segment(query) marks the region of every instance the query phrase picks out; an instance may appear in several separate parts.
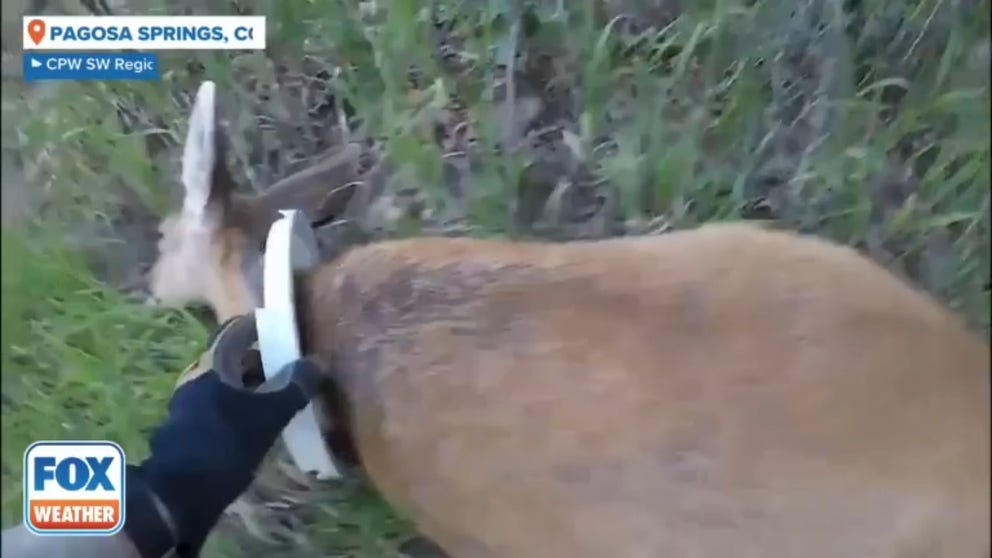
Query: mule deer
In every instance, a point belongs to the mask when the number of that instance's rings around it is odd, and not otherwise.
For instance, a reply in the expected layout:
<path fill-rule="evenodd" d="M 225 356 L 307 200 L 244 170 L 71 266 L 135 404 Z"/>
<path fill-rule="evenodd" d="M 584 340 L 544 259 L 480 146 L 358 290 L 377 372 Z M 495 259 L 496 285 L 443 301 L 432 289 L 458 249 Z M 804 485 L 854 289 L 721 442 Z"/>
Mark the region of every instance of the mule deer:
<path fill-rule="evenodd" d="M 366 474 L 382 495 L 453 557 L 679 557 L 989 557 L 990 483 L 990 347 L 948 310 L 849 248 L 807 236 L 740 223 L 716 224 L 650 237 L 559 243 L 443 238 L 392 240 L 354 248 L 300 277 L 300 326 L 306 351 L 324 361 L 344 396 L 346 424 Z M 255 297 L 241 263 L 260 258 L 259 241 L 271 221 L 271 212 L 253 208 L 278 203 L 275 195 L 234 198 L 214 122 L 214 86 L 207 82 L 196 97 L 184 159 L 185 206 L 164 230 L 161 258 L 152 273 L 153 291 L 167 305 L 199 300 L 212 306 L 219 320 L 253 311 Z M 175 290 L 173 269 L 203 264 L 206 280 Z"/>

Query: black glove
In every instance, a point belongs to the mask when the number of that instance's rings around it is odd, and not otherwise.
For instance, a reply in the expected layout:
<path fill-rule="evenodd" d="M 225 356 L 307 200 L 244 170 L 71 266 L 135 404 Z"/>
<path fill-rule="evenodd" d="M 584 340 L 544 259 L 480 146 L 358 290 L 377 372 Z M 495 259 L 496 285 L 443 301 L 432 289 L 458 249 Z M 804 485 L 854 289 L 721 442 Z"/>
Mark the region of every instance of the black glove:
<path fill-rule="evenodd" d="M 128 465 L 126 479 L 127 504 L 125 530 L 145 558 L 159 558 L 174 547 L 179 556 L 196 556 L 226 507 L 247 489 L 254 478 L 257 468 L 283 429 L 297 412 L 305 407 L 317 388 L 320 376 L 318 368 L 311 361 L 301 360 L 287 366 L 279 375 L 255 390 L 245 389 L 224 381 L 212 367 L 179 387 L 170 401 L 168 417 L 154 432 L 150 440 L 151 455 L 138 466 Z M 155 497 L 168 511 L 166 518 L 155 512 Z"/>

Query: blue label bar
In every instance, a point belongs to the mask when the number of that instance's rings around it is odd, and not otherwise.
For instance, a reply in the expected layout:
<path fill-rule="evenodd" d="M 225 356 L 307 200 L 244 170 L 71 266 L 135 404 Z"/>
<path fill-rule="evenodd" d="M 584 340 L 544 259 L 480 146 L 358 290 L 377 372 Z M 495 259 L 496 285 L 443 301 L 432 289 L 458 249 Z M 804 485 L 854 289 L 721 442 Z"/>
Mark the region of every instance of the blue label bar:
<path fill-rule="evenodd" d="M 156 53 L 124 52 L 100 53 L 60 53 L 24 52 L 23 57 L 23 73 L 25 81 L 48 80 L 160 80 L 159 62 Z"/>

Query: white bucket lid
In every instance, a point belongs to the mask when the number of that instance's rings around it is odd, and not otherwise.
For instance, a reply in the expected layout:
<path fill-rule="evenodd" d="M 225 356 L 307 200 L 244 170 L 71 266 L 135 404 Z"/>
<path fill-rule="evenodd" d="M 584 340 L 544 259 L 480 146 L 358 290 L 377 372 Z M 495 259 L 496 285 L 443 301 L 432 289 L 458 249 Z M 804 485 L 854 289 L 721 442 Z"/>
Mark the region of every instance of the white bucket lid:
<path fill-rule="evenodd" d="M 255 317 L 260 355 L 265 376 L 269 380 L 286 365 L 301 358 L 301 346 L 295 311 L 294 272 L 313 268 L 319 260 L 315 238 L 304 214 L 295 210 L 282 210 L 282 217 L 273 223 L 268 234 L 264 259 L 263 307 L 255 309 Z M 303 471 L 315 473 L 318 479 L 341 478 L 340 473 L 326 447 L 319 426 L 312 401 L 290 421 L 282 433 L 283 440 L 297 467 Z"/>

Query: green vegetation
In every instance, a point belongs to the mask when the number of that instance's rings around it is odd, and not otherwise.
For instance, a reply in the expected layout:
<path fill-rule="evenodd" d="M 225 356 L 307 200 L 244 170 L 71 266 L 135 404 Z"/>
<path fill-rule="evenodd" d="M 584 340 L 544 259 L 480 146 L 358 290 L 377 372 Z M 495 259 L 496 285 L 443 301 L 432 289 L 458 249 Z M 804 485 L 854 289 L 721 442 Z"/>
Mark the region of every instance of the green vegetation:
<path fill-rule="evenodd" d="M 11 42 L 4 33 L 2 230 L 3 525 L 19 520 L 21 457 L 26 445 L 35 438 L 108 438 L 120 441 L 131 458 L 141 458 L 145 434 L 162 414 L 176 375 L 201 350 L 208 328 L 188 312 L 143 306 L 141 270 L 154 257 L 156 219 L 179 202 L 179 159 L 190 98 L 201 80 L 219 83 L 231 143 L 231 164 L 246 189 L 262 189 L 345 136 L 383 152 L 391 171 L 375 183 L 374 203 L 353 209 L 349 226 L 365 238 L 435 233 L 567 239 L 662 232 L 708 221 L 741 218 L 773 219 L 857 247 L 965 315 L 974 328 L 988 334 L 990 301 L 990 5 L 988 0 L 396 1 L 237 0 L 229 2 L 122 0 L 111 4 L 116 13 L 262 13 L 269 17 L 267 53 L 171 52 L 162 54 L 166 69 L 161 82 L 24 84 L 7 73 Z M 315 494 L 276 466 L 278 454 L 246 507 L 259 515 L 229 521 L 212 542 L 207 556 L 386 556 L 407 527 L 366 489 L 321 487 Z M 48 13 L 86 13 L 86 8 L 46 2 Z M 295 501 L 288 509 L 262 503 Z"/>

